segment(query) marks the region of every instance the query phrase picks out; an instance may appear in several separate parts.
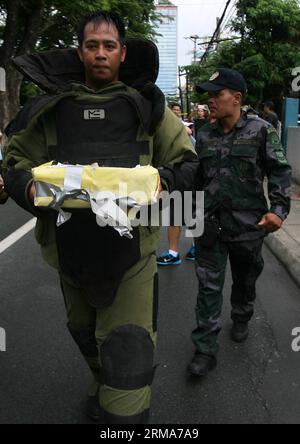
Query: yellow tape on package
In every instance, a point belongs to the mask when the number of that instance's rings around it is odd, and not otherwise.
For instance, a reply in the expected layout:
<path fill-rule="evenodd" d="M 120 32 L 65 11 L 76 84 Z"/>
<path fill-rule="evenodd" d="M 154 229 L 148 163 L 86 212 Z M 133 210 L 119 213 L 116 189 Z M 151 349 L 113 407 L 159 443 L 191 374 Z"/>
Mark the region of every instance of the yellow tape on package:
<path fill-rule="evenodd" d="M 159 174 L 157 170 L 150 166 L 131 168 L 111 168 L 95 166 L 91 165 L 87 166 L 80 166 L 59 164 L 55 165 L 51 162 L 32 169 L 33 178 L 36 185 L 35 207 L 54 207 L 59 195 L 64 195 L 61 207 L 66 208 L 85 208 L 90 207 L 90 198 L 96 197 L 99 193 L 108 192 L 117 198 L 132 198 L 139 206 L 150 205 L 156 202 L 160 180 Z M 79 193 L 82 189 L 83 193 Z M 89 197 L 85 199 L 85 195 Z"/>

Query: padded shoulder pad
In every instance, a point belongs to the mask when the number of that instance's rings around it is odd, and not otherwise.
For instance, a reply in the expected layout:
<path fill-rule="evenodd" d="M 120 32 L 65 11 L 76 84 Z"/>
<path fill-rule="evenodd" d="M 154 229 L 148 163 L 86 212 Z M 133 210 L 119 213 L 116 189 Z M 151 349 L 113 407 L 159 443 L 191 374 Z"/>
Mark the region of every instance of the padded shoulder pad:
<path fill-rule="evenodd" d="M 39 53 L 23 55 L 13 59 L 14 66 L 28 79 L 40 87 L 45 93 L 57 94 L 61 92 L 69 91 L 71 87 L 71 83 L 78 82 L 84 83 L 84 67 L 78 56 L 76 49 L 58 49 Z M 129 86 L 139 89 L 149 82 L 155 83 L 159 70 L 159 53 L 155 44 L 149 40 L 133 39 L 126 40 L 127 50 L 126 60 L 121 64 L 119 77 L 122 82 Z"/>
<path fill-rule="evenodd" d="M 42 95 L 44 96 L 39 96 L 28 101 L 22 109 L 18 113 L 16 116 L 9 124 L 5 129 L 5 133 L 7 137 L 9 137 L 25 129 L 32 118 L 45 106 L 53 100 L 54 100 L 54 96 Z"/>

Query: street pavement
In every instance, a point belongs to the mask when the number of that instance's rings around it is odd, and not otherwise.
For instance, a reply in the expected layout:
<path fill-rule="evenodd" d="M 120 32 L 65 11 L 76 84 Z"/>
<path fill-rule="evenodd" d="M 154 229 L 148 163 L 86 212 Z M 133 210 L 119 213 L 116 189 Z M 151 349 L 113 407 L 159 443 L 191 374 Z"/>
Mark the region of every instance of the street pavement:
<path fill-rule="evenodd" d="M 15 231 L 32 218 L 30 214 L 18 207 L 12 199 L 9 199 L 5 205 L 0 205 L 0 242 Z"/>
<path fill-rule="evenodd" d="M 291 211 L 287 220 L 284 224 L 282 230 L 267 237 L 267 244 L 272 251 L 285 266 L 300 287 L 300 185 L 294 183 L 292 189 Z"/>
<path fill-rule="evenodd" d="M 195 326 L 194 311 L 197 289 L 193 263 L 185 262 L 180 266 L 160 269 L 160 297 L 158 343 L 156 358 L 157 368 L 153 390 L 151 424 L 259 424 L 300 423 L 300 354 L 292 351 L 292 330 L 300 325 L 300 290 L 280 262 L 265 248 L 264 253 L 266 264 L 265 271 L 258 283 L 258 299 L 249 339 L 246 344 L 238 345 L 229 340 L 230 320 L 230 310 L 229 301 L 231 280 L 229 269 L 224 294 L 223 330 L 220 336 L 221 347 L 217 369 L 204 379 L 189 379 L 184 371 L 193 353 L 193 346 L 190 340 L 190 332 Z M 82 412 L 87 388 L 90 381 L 89 372 L 67 331 L 63 300 L 61 296 L 56 272 L 43 263 L 32 231 L 0 255 L 1 308 L 0 313 L 0 326 L 6 330 L 6 352 L 0 352 L 0 424 L 62 424 L 89 423 Z M 11 203 L 0 209 L 1 216 L 0 235 L 1 240 L 32 217 Z M 181 250 L 183 254 L 188 250 L 190 241 L 182 237 Z M 166 233 L 163 232 L 161 250 L 166 248 Z"/>

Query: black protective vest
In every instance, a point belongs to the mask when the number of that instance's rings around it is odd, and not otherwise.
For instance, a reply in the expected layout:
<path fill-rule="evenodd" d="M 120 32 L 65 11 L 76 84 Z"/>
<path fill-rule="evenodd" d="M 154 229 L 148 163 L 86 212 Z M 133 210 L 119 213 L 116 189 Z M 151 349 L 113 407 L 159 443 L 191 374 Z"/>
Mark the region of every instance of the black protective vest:
<path fill-rule="evenodd" d="M 146 131 L 144 116 L 151 113 L 151 103 L 138 94 L 120 93 L 110 97 L 98 96 L 102 100 L 95 100 L 93 95 L 90 100 L 77 100 L 72 97 L 68 97 L 56 104 L 57 145 L 49 148 L 49 154 L 51 158 L 61 162 L 86 165 L 96 162 L 103 166 L 112 167 L 134 167 L 139 164 L 141 155 L 150 155 L 149 142 L 137 141 L 137 134 L 141 124 Z M 132 241 L 120 236 L 117 231 L 110 227 L 101 228 L 96 224 L 95 215 L 89 210 L 72 210 L 72 218 L 66 223 L 56 229 L 56 234 L 60 265 L 62 272 L 70 276 L 85 293 L 90 304 L 95 307 L 102 307 L 110 305 L 113 301 L 122 278 L 127 270 L 137 263 L 140 258 L 140 249 L 139 228 L 134 228 Z"/>

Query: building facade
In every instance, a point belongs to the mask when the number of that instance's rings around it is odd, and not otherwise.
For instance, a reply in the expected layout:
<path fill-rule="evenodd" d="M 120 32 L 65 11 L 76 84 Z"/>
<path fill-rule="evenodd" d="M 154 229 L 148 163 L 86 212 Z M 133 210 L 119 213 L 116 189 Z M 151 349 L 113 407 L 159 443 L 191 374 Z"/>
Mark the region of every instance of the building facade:
<path fill-rule="evenodd" d="M 157 84 L 166 96 L 173 96 L 177 95 L 177 86 L 178 68 L 177 53 L 178 31 L 178 11 L 176 6 L 159 1 L 156 5 L 157 12 L 162 15 L 161 22 L 156 22 L 156 32 L 161 35 L 156 38 L 160 56 L 160 69 Z"/>

